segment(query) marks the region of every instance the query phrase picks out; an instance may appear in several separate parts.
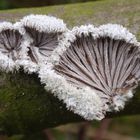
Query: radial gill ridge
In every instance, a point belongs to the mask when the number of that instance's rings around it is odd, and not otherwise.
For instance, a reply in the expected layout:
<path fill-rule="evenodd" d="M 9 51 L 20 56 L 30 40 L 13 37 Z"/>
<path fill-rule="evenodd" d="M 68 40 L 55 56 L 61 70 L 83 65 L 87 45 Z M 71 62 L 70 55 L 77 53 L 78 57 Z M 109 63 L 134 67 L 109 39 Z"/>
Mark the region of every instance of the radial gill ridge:
<path fill-rule="evenodd" d="M 105 103 L 109 105 L 112 110 L 112 106 L 114 106 L 114 110 L 118 110 L 124 107 L 124 102 L 127 100 L 122 97 L 127 98 L 132 97 L 132 91 L 138 84 L 140 77 L 140 53 L 138 43 L 130 43 L 133 41 L 128 39 L 128 34 L 132 40 L 132 38 L 131 33 L 125 31 L 126 35 L 126 40 L 124 36 L 119 38 L 118 32 L 113 34 L 111 38 L 109 32 L 109 27 L 107 29 L 105 25 L 105 31 L 103 27 L 97 29 L 100 31 L 98 33 L 92 32 L 94 29 L 85 34 L 85 27 L 83 33 L 80 28 L 74 29 L 75 38 L 72 42 L 71 40 L 68 48 L 61 54 L 58 62 L 53 68 L 57 74 L 65 78 L 68 83 L 78 88 L 89 87 L 94 90 Z M 118 25 L 118 30 L 122 29 Z M 117 102 L 121 102 L 119 106 Z M 117 98 L 119 100 L 113 100 Z M 78 33 L 80 29 L 80 34 Z M 119 107 L 115 107 L 116 105 Z"/>

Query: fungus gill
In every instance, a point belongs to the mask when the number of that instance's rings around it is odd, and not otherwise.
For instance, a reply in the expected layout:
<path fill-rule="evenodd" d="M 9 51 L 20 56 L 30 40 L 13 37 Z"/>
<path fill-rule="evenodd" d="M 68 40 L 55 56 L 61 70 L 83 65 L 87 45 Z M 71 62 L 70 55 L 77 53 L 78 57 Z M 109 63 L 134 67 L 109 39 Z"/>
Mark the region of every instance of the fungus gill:
<path fill-rule="evenodd" d="M 103 118 L 107 112 L 114 111 L 118 111 L 123 109 L 126 101 L 133 96 L 132 91 L 138 84 L 140 77 L 140 57 L 139 44 L 136 39 L 134 35 L 132 34 L 125 28 L 120 25 L 112 24 L 106 24 L 108 25 L 103 25 L 97 28 L 91 25 L 78 27 L 74 27 L 73 30 L 68 32 L 64 39 L 59 47 L 55 49 L 50 58 L 51 61 L 46 68 L 42 67 L 40 73 L 41 81 L 46 84 L 46 90 L 51 90 L 54 95 L 56 96 L 66 104 L 68 108 L 88 120 L 98 119 L 99 120 Z"/>

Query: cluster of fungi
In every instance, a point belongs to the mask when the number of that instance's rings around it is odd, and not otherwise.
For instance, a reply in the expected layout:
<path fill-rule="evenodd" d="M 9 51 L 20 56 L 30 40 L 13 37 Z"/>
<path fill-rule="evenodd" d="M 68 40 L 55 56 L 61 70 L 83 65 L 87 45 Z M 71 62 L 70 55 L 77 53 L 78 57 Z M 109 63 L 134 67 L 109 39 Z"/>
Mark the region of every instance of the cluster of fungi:
<path fill-rule="evenodd" d="M 67 29 L 66 24 L 60 19 L 44 15 L 30 15 L 13 24 L 9 22 L 0 22 L 0 64 L 1 72 L 13 72 L 18 71 L 20 67 L 27 73 L 37 73 L 41 83 L 45 84 L 45 89 L 65 103 L 68 109 L 88 120 L 94 120 L 92 119 L 100 120 L 104 118 L 107 112 L 118 111 L 124 108 L 125 104 L 128 99 L 133 97 L 133 90 L 138 86 L 140 78 L 140 44 L 134 35 L 130 33 L 127 29 L 120 25 L 114 24 L 108 24 L 97 27 L 90 25 L 75 27 L 71 30 Z"/>

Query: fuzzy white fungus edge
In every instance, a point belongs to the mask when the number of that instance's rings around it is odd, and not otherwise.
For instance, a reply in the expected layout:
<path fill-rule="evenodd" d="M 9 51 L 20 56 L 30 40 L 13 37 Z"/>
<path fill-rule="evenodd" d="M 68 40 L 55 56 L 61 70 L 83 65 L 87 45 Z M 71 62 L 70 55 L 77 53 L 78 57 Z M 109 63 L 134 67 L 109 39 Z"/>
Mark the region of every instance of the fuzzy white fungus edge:
<path fill-rule="evenodd" d="M 91 33 L 94 38 L 102 37 L 106 36 L 110 37 L 114 39 L 121 39 L 133 44 L 137 46 L 138 43 L 134 35 L 130 33 L 127 29 L 120 25 L 114 24 L 101 25 L 97 28 L 92 25 L 78 27 L 74 27 L 72 31 L 65 32 L 63 40 L 61 40 L 57 48 L 53 52 L 51 56 L 47 65 L 42 63 L 38 64 L 34 64 L 34 63 L 28 60 L 27 53 L 27 47 L 32 40 L 30 37 L 29 39 L 27 34 L 26 36 L 23 26 L 27 26 L 35 28 L 40 32 L 63 32 L 67 30 L 65 25 L 62 20 L 59 20 L 54 17 L 50 17 L 43 15 L 30 15 L 25 17 L 19 22 L 14 25 L 12 23 L 6 22 L 0 23 L 0 32 L 7 29 L 13 30 L 19 30 L 20 34 L 24 34 L 24 40 L 21 44 L 22 46 L 22 50 L 20 55 L 20 59 L 14 62 L 14 61 L 10 59 L 5 55 L 0 52 L 0 69 L 7 71 L 11 71 L 16 68 L 18 69 L 20 66 L 24 66 L 25 71 L 32 73 L 38 71 L 42 83 L 46 84 L 45 89 L 50 91 L 57 97 L 65 103 L 68 109 L 88 120 L 94 120 L 92 119 L 100 120 L 104 118 L 106 111 L 111 111 L 115 110 L 118 111 L 124 108 L 125 103 L 128 99 L 133 97 L 132 91 L 130 91 L 124 95 L 118 95 L 113 98 L 112 110 L 106 105 L 102 101 L 102 100 L 93 89 L 91 89 L 88 87 L 81 88 L 77 88 L 68 83 L 65 78 L 57 74 L 53 69 L 54 65 L 58 64 L 60 57 L 63 53 L 70 45 L 76 38 L 75 36 L 81 36 L 82 34 L 87 35 Z M 40 71 L 39 69 L 40 66 Z"/>
<path fill-rule="evenodd" d="M 111 23 L 107 24 L 101 25 L 99 27 L 95 27 L 92 25 L 83 25 L 79 27 L 75 27 L 72 29 L 72 33 L 75 35 L 80 36 L 83 34 L 85 35 L 89 35 L 90 32 L 95 39 L 101 37 L 105 37 L 105 36 L 109 37 L 113 39 L 119 40 L 123 40 L 129 43 L 133 44 L 137 46 L 139 45 L 139 43 L 136 38 L 133 34 L 129 32 L 129 30 L 121 25 L 117 24 L 109 24 Z"/>
<path fill-rule="evenodd" d="M 91 34 L 92 34 L 93 38 L 105 37 L 105 36 L 109 37 L 113 39 L 120 40 L 124 40 L 127 42 L 135 45 L 138 46 L 139 44 L 136 39 L 136 37 L 125 28 L 123 26 L 115 24 L 105 24 L 107 25 L 102 25 L 97 28 L 92 25 L 83 26 L 83 25 L 80 27 L 75 27 L 70 31 L 65 34 L 65 36 L 61 42 L 60 41 L 59 47 L 54 50 L 50 58 L 49 62 L 54 65 L 57 65 L 59 62 L 60 57 L 67 49 L 70 46 L 71 42 L 74 42 L 76 38 L 76 36 L 80 36 L 84 34 L 85 36 Z M 131 90 L 129 92 L 124 95 L 115 95 L 117 96 L 113 97 L 112 106 L 108 106 L 106 103 L 104 108 L 107 112 L 114 111 L 118 111 L 122 110 L 125 106 L 126 101 L 127 101 L 134 96 Z M 82 109 L 77 111 L 77 107 L 73 109 L 74 112 L 78 112 L 78 114 L 83 114 L 83 111 L 85 111 L 85 114 L 89 114 L 88 110 L 84 110 Z M 68 108 L 69 106 L 68 101 L 66 100 L 70 100 L 68 98 L 65 100 L 62 96 L 61 98 L 61 94 L 57 93 L 59 97 L 59 99 L 63 99 L 63 100 L 67 105 Z M 89 104 L 89 107 L 88 107 L 88 105 L 87 103 L 86 108 L 87 108 L 91 108 L 93 111 L 95 108 Z M 65 88 L 61 90 L 67 94 L 69 94 L 70 90 L 69 92 L 65 92 L 66 89 Z M 82 103 L 82 101 L 80 98 L 76 98 L 78 99 L 77 102 Z M 90 99 L 90 94 L 84 93 L 86 94 L 82 96 L 89 96 Z M 52 93 L 54 89 L 55 91 L 55 86 L 52 86 Z M 75 89 L 75 94 L 80 94 L 78 93 L 80 92 L 76 93 L 76 91 L 78 89 Z M 62 84 L 65 84 L 66 80 L 65 80 L 61 82 L 65 82 Z M 46 81 L 46 85 L 49 84 L 49 80 L 47 83 Z M 57 83 L 56 80 L 54 80 L 55 84 Z M 84 116 L 87 120 L 86 116 L 88 115 L 84 115 Z M 56 78 L 58 75 L 56 74 L 55 74 Z M 93 118 L 96 119 L 93 117 L 90 118 L 92 120 Z M 70 96 L 66 95 L 64 95 L 68 97 Z M 41 77 L 43 77 L 43 72 L 42 75 Z M 68 84 L 67 82 L 67 86 L 69 86 Z M 61 77 L 61 78 L 63 77 L 59 75 Z M 94 103 L 94 98 L 93 101 Z M 80 95 L 76 95 L 78 96 Z M 87 118 L 89 119 L 89 117 Z M 52 78 L 53 80 L 53 77 Z M 91 101 L 92 103 L 92 100 Z"/>
<path fill-rule="evenodd" d="M 57 18 L 52 16 L 40 15 L 32 15 L 34 14 L 30 15 L 23 17 L 24 18 L 19 21 L 21 22 L 17 22 L 15 25 L 23 31 L 26 36 L 27 40 L 31 43 L 33 42 L 33 40 L 26 32 L 25 27 L 28 27 L 36 29 L 38 32 L 55 33 L 62 33 L 62 34 L 58 36 L 58 41 L 62 39 L 60 38 L 63 38 L 63 33 L 64 33 L 68 30 L 65 23 L 64 24 L 63 20 Z M 31 61 L 31 59 L 29 58 L 21 62 L 20 60 L 20 65 L 22 65 L 25 71 L 29 73 L 38 72 L 39 68 L 40 70 L 40 65 L 43 64 L 47 63 L 48 59 L 48 57 L 45 57 L 45 58 L 40 55 L 38 48 L 34 48 L 38 56 L 39 60 L 38 64 L 35 63 Z"/>
<path fill-rule="evenodd" d="M 21 49 L 19 53 L 19 57 L 18 60 L 14 61 L 11 59 L 6 55 L 1 52 L 0 53 L 0 66 L 1 70 L 8 72 L 9 71 L 14 71 L 12 70 L 16 69 L 18 70 L 20 66 L 20 63 L 25 60 L 27 59 L 27 50 L 28 52 L 27 46 L 29 45 L 30 41 L 27 39 L 25 39 L 24 32 L 21 30 L 20 29 L 18 26 L 16 26 L 13 24 L 9 22 L 3 22 L 1 23 L 0 24 L 0 32 L 7 30 L 12 30 L 19 31 L 19 33 L 23 36 L 23 40 L 21 42 L 21 46 L 20 44 Z"/>
<path fill-rule="evenodd" d="M 63 32 L 67 30 L 66 24 L 64 23 L 62 19 L 58 19 L 58 18 L 52 16 L 40 15 L 32 15 L 34 14 L 26 16 L 24 18 L 20 20 L 20 23 L 24 26 L 34 28 L 40 32 Z"/>
<path fill-rule="evenodd" d="M 102 25 L 98 27 L 96 27 L 92 25 L 88 24 L 90 25 L 83 25 L 79 27 L 74 27 L 70 32 L 70 30 L 65 33 L 64 36 L 63 40 L 61 41 L 59 45 L 61 47 L 56 48 L 53 52 L 50 58 L 50 61 L 55 64 L 57 64 L 59 63 L 59 59 L 60 57 L 63 53 L 70 45 L 70 44 L 76 40 L 76 36 L 82 36 L 83 33 L 86 37 L 87 36 L 90 34 L 92 35 L 94 39 L 96 39 L 100 37 L 105 37 L 105 36 L 109 37 L 113 39 L 119 40 L 123 40 L 127 42 L 135 45 L 136 46 L 140 46 L 140 44 L 137 40 L 135 36 L 131 33 L 126 28 L 121 25 L 115 24 L 108 24 Z"/>
<path fill-rule="evenodd" d="M 41 83 L 47 84 L 45 85 L 45 89 L 48 91 L 50 91 L 54 94 L 54 96 L 58 97 L 58 99 L 63 100 L 63 101 L 66 105 L 68 109 L 73 111 L 74 113 L 78 114 L 87 120 L 94 120 L 92 119 L 100 120 L 104 118 L 104 108 L 102 102 L 100 98 L 94 91 L 87 87 L 79 89 L 73 86 L 68 83 L 67 82 L 64 77 L 60 76 L 61 75 L 56 74 L 54 70 L 52 70 L 52 66 L 48 64 L 49 65 L 43 65 L 40 70 L 39 72 L 39 76 L 41 80 Z"/>
<path fill-rule="evenodd" d="M 115 111 L 119 111 L 123 109 L 124 109 L 125 105 L 125 101 L 126 102 L 133 97 L 133 93 L 130 89 L 126 94 L 121 95 L 117 95 L 113 97 L 113 102 L 111 108 L 112 106 L 112 110 L 111 109 L 107 111 L 111 111 L 114 110 Z"/>

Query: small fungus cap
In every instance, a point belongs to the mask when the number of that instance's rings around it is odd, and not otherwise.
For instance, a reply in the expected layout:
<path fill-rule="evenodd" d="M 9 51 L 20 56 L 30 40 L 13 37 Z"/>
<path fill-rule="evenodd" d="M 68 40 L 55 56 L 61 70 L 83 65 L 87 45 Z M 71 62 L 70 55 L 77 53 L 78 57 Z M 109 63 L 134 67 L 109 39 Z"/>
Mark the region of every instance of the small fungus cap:
<path fill-rule="evenodd" d="M 20 28 L 19 28 L 13 24 L 9 22 L 1 22 L 0 25 L 0 65 L 2 70 L 11 71 L 12 71 L 19 68 L 19 66 L 18 62 L 23 60 L 26 59 L 27 53 L 27 47 L 29 43 L 24 37 L 24 34 Z"/>
<path fill-rule="evenodd" d="M 21 19 L 19 23 L 18 23 L 24 31 L 26 35 L 30 40 L 30 44 L 28 48 L 29 48 L 28 54 L 29 60 L 26 65 L 28 67 L 24 68 L 29 70 L 26 71 L 32 72 L 34 70 L 34 71 L 38 71 L 39 67 L 42 63 L 47 63 L 47 60 L 48 58 L 56 47 L 59 45 L 59 41 L 63 38 L 63 33 L 67 31 L 66 25 L 63 21 L 63 20 L 50 16 L 42 15 L 29 15 L 27 16 L 26 16 L 22 19 Z M 35 70 L 34 68 L 36 66 Z M 33 65 L 33 69 L 32 68 Z"/>
<path fill-rule="evenodd" d="M 140 55 L 139 44 L 136 39 L 134 35 L 130 33 L 127 29 L 120 25 L 112 24 L 106 24 L 108 25 L 103 25 L 97 28 L 92 25 L 83 26 L 79 27 L 74 27 L 72 31 L 67 32 L 59 47 L 54 50 L 50 58 L 47 68 L 43 66 L 40 71 L 41 81 L 46 84 L 46 90 L 51 90 L 54 95 L 64 102 L 67 106 L 67 108 L 80 115 L 89 121 L 94 119 L 99 120 L 105 117 L 106 112 L 114 111 L 118 111 L 124 108 L 126 101 L 133 96 L 133 90 L 138 84 L 140 77 Z"/>

